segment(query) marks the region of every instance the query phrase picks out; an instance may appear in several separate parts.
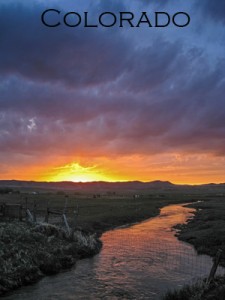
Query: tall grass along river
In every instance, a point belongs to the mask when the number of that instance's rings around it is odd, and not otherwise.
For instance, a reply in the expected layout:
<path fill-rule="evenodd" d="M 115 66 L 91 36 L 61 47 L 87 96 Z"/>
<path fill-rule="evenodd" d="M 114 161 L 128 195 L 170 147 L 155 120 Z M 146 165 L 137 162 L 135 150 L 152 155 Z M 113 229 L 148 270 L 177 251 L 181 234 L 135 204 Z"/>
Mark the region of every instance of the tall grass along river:
<path fill-rule="evenodd" d="M 54 300 L 91 299 L 151 299 L 158 300 L 169 289 L 178 288 L 187 283 L 193 282 L 199 277 L 208 276 L 212 263 L 212 259 L 205 255 L 198 256 L 196 252 L 192 246 L 177 239 L 173 227 L 177 224 L 185 223 L 195 210 L 181 205 L 171 205 L 162 208 L 159 216 L 129 227 L 120 228 L 109 231 L 102 235 L 103 247 L 101 253 L 92 258 L 82 260 L 77 263 L 76 267 L 66 272 L 53 276 L 44 278 L 38 283 L 32 286 L 22 288 L 2 298 L 10 300 L 25 300 L 29 299 L 41 300 L 50 299 Z"/>

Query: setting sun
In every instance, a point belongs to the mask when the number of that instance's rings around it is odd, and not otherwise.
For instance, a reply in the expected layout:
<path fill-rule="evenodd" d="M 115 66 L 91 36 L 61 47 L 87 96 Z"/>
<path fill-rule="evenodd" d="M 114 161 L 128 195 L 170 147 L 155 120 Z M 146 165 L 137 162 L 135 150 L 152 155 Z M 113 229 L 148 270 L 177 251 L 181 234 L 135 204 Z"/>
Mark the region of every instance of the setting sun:
<path fill-rule="evenodd" d="M 109 178 L 103 174 L 98 170 L 97 170 L 96 166 L 86 167 L 82 166 L 78 163 L 73 163 L 60 167 L 54 168 L 51 173 L 45 178 L 48 181 L 65 181 L 82 182 L 103 181 L 110 181 L 110 178 Z"/>

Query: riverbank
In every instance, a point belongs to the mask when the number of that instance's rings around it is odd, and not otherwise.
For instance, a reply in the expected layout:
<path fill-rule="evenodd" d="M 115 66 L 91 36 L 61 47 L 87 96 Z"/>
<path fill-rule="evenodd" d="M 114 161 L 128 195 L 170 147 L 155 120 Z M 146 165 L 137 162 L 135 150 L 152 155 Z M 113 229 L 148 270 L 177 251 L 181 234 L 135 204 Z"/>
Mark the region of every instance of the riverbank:
<path fill-rule="evenodd" d="M 65 231 L 59 227 L 51 224 L 33 225 L 25 222 L 13 221 L 0 222 L 0 262 L 1 266 L 0 275 L 0 296 L 25 285 L 28 285 L 36 282 L 45 276 L 56 274 L 75 265 L 77 260 L 93 256 L 101 250 L 102 244 L 99 238 L 105 232 L 116 228 L 120 226 L 127 226 L 155 216 L 159 213 L 159 209 L 155 207 L 152 211 L 143 213 L 141 212 L 135 215 L 126 215 L 115 217 L 112 216 L 106 220 L 102 218 L 97 222 L 84 223 L 82 227 L 78 226 L 75 232 L 73 240 L 68 238 Z"/>
<path fill-rule="evenodd" d="M 150 195 L 143 197 L 136 198 L 129 196 L 95 198 L 86 196 L 75 201 L 79 207 L 79 213 L 76 223 L 76 229 L 82 243 L 73 242 L 65 238 L 58 230 L 54 230 L 54 226 L 48 225 L 48 230 L 44 232 L 36 231 L 34 226 L 30 226 L 24 222 L 0 222 L 0 263 L 2 267 L 0 271 L 0 295 L 6 292 L 37 281 L 43 276 L 48 275 L 55 274 L 74 265 L 78 259 L 85 257 L 92 256 L 100 251 L 101 246 L 99 238 L 101 234 L 109 230 L 117 227 L 142 221 L 158 215 L 161 207 L 176 202 L 181 202 L 179 195 L 167 197 L 157 197 Z M 37 218 L 42 221 L 46 210 L 46 198 L 49 199 L 49 207 L 56 210 L 61 208 L 64 201 L 61 194 L 37 194 L 35 199 L 27 200 L 27 205 L 33 205 L 34 200 L 37 202 Z M 74 199 L 72 194 L 67 196 L 68 206 L 67 216 L 69 224 L 73 224 L 74 220 Z M 13 204 L 19 202 L 18 194 L 2 196 L 2 201 Z M 50 216 L 50 223 L 57 224 L 60 228 L 62 225 L 62 219 Z M 86 240 L 90 241 L 92 238 L 96 243 L 93 249 Z"/>
<path fill-rule="evenodd" d="M 109 231 L 103 234 L 101 238 L 104 246 L 100 254 L 90 259 L 79 261 L 76 267 L 71 270 L 62 273 L 58 276 L 48 276 L 42 280 L 36 285 L 24 288 L 14 292 L 5 298 L 10 300 L 49 299 L 68 299 L 76 295 L 80 299 L 89 299 L 90 295 L 95 299 L 159 299 L 159 295 L 166 292 L 167 288 L 170 284 L 174 287 L 184 282 L 185 278 L 189 277 L 190 272 L 196 273 L 190 264 L 190 257 L 196 265 L 201 264 L 201 260 L 195 260 L 196 255 L 193 249 L 188 245 L 179 241 L 175 238 L 172 228 L 175 224 L 185 222 L 191 215 L 192 210 L 179 205 L 170 205 L 162 208 L 161 215 L 130 227 Z M 190 256 L 186 256 L 182 258 L 180 254 L 190 252 Z"/>
<path fill-rule="evenodd" d="M 221 266 L 225 267 L 225 204 L 223 199 L 218 197 L 215 199 L 208 199 L 204 201 L 191 204 L 187 206 L 196 209 L 194 217 L 189 220 L 187 224 L 179 225 L 175 226 L 178 230 L 177 237 L 181 240 L 189 243 L 193 245 L 199 254 L 206 254 L 214 258 L 219 249 L 223 250 L 220 262 Z M 206 279 L 200 281 L 193 285 L 188 285 L 179 290 L 170 292 L 162 299 L 165 300 L 189 300 L 193 299 L 198 300 L 225 300 L 225 276 L 219 276 L 207 286 Z"/>
<path fill-rule="evenodd" d="M 187 195 L 173 194 L 161 194 L 160 196 L 150 195 L 146 195 L 139 198 L 134 198 L 130 196 L 118 198 L 111 198 L 97 199 L 91 201 L 87 200 L 81 204 L 84 208 L 81 208 L 81 212 L 77 220 L 77 226 L 89 232 L 96 232 L 100 236 L 105 232 L 119 227 L 133 224 L 138 223 L 157 216 L 160 214 L 160 209 L 168 205 L 177 204 L 187 203 L 191 201 L 196 201 L 195 196 L 193 196 L 191 200 Z"/>
<path fill-rule="evenodd" d="M 190 219 L 187 224 L 177 226 L 178 230 L 177 238 L 181 240 L 189 243 L 193 245 L 199 254 L 206 254 L 214 258 L 216 254 L 219 249 L 223 250 L 220 262 L 221 266 L 225 267 L 225 202 L 222 198 L 220 199 L 209 199 L 206 201 L 189 204 L 188 207 L 195 208 L 196 210 L 194 218 Z"/>
<path fill-rule="evenodd" d="M 1 267 L 0 274 L 0 295 L 2 295 L 21 286 L 33 283 L 37 281 L 44 276 L 55 274 L 74 265 L 78 259 L 92 256 L 100 251 L 101 247 L 101 242 L 95 235 L 86 233 L 78 230 L 75 231 L 72 238 L 68 238 L 65 231 L 53 225 L 46 224 L 38 225 L 30 225 L 24 222 L 0 222 L 0 263 Z"/>
<path fill-rule="evenodd" d="M 216 277 L 215 280 L 208 285 L 206 284 L 206 280 L 200 281 L 192 285 L 187 285 L 182 288 L 182 289 L 175 291 L 168 292 L 163 298 L 163 300 L 224 300 L 225 298 L 225 278 L 220 276 L 221 277 Z"/>
<path fill-rule="evenodd" d="M 123 226 L 149 218 L 158 214 L 159 209 L 155 208 L 150 212 L 144 214 L 140 213 L 134 217 L 133 215 L 129 216 L 124 215 L 116 218 L 111 217 L 106 220 L 101 218 L 98 222 L 91 222 L 82 226 L 78 226 L 76 231 L 72 240 L 68 238 L 65 231 L 54 225 L 47 224 L 37 225 L 29 224 L 25 222 L 13 221 L 0 222 L 0 262 L 1 266 L 0 275 L 0 296 L 25 285 L 31 284 L 36 282 L 45 276 L 56 274 L 63 270 L 68 269 L 75 265 L 78 259 L 90 257 L 96 254 L 100 251 L 102 244 L 99 238 L 105 232 L 109 230 L 114 229 L 119 226 Z"/>
<path fill-rule="evenodd" d="M 76 248 L 74 243 L 55 234 L 36 232 L 27 227 L 25 223 L 12 222 L 8 223 L 0 222 L 0 235 L 1 249 L 5 249 L 0 254 L 1 259 L 0 263 L 5 266 L 0 272 L 0 289 L 1 293 L 5 292 L 36 281 L 43 276 L 59 272 L 63 269 L 70 268 L 80 258 L 94 255 L 99 251 L 101 246 L 99 241 L 96 237 L 94 238 L 97 242 L 96 248 L 90 250 L 88 246 Z M 79 208 L 79 213 L 76 219 L 76 228 L 85 238 L 94 237 L 96 232 L 98 238 L 105 232 L 116 227 L 131 224 L 145 220 L 158 215 L 161 208 L 169 204 L 182 203 L 196 201 L 198 195 L 186 195 L 178 193 L 164 193 L 158 194 L 158 192 L 134 197 L 130 195 L 111 195 L 93 199 L 93 195 L 79 195 L 75 202 L 73 193 L 66 195 L 68 208 L 67 215 L 69 224 L 73 224 L 74 220 L 74 208 L 76 204 Z M 65 201 L 65 194 L 58 193 L 44 194 L 30 194 L 27 203 L 28 207 L 32 207 L 34 200 L 37 204 L 37 216 L 41 221 L 46 212 L 46 205 L 47 201 L 50 208 L 54 210 L 62 210 L 62 206 Z M 17 194 L 13 195 L 3 195 L 1 201 L 8 203 L 23 203 Z M 61 216 L 58 220 L 54 217 L 50 216 L 50 223 L 62 225 Z M 47 264 L 43 263 L 47 260 Z"/>

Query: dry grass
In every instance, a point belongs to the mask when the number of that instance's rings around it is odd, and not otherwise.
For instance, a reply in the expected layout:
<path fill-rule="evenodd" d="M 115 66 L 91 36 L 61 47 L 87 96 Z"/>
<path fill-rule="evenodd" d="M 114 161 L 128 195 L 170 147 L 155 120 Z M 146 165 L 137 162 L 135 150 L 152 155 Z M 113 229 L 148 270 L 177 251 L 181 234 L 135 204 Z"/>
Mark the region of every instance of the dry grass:
<path fill-rule="evenodd" d="M 191 285 L 187 285 L 182 288 L 183 289 L 173 291 L 169 291 L 163 298 L 163 300 L 224 300 L 225 298 L 225 277 L 219 276 L 214 279 L 215 280 L 208 285 L 205 280 L 200 280 L 195 283 L 196 284 Z"/>
<path fill-rule="evenodd" d="M 54 274 L 66 268 L 73 266 L 78 258 L 91 256 L 97 253 L 101 247 L 101 243 L 95 236 L 77 231 L 74 234 L 72 240 L 63 229 L 53 225 L 45 224 L 40 224 L 32 226 L 22 222 L 0 222 L 0 263 L 1 267 L 0 272 L 0 295 L 8 291 L 29 283 L 36 281 L 44 275 Z"/>

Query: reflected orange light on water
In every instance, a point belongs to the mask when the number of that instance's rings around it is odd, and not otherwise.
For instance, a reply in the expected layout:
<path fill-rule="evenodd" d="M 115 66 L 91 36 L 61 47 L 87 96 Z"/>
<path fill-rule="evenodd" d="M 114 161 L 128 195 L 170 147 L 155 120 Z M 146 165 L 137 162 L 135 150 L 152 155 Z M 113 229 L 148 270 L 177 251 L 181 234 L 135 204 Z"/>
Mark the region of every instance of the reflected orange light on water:
<path fill-rule="evenodd" d="M 212 259 L 204 255 L 198 255 L 193 246 L 177 239 L 175 235 L 176 232 L 173 227 L 178 224 L 184 224 L 192 216 L 195 210 L 181 205 L 172 205 L 163 208 L 159 216 L 155 217 L 143 222 L 130 227 L 117 229 L 106 233 L 102 235 L 103 247 L 101 252 L 95 260 L 95 276 L 99 282 L 107 283 L 106 290 L 114 290 L 114 286 L 118 289 L 126 292 L 130 295 L 136 295 L 135 299 L 162 299 L 158 296 L 166 292 L 167 289 L 176 287 L 178 285 L 187 284 L 188 281 L 194 278 L 203 277 L 209 273 L 212 263 Z"/>
<path fill-rule="evenodd" d="M 173 247 L 180 243 L 175 237 L 175 229 L 172 229 L 175 225 L 180 224 L 184 224 L 193 214 L 195 210 L 190 208 L 183 207 L 176 205 L 172 205 L 166 207 L 162 209 L 159 216 L 140 223 L 131 227 L 118 229 L 114 235 L 115 231 L 111 231 L 104 234 L 102 239 L 105 245 L 110 245 L 112 251 L 117 248 L 129 244 L 129 246 L 132 250 L 131 252 L 134 257 L 139 257 L 143 255 L 144 251 L 159 251 L 159 244 L 165 242 L 173 244 Z M 148 240 L 148 244 L 144 243 Z M 130 235 L 132 238 L 128 239 Z M 158 244 L 156 242 L 158 238 Z"/>

